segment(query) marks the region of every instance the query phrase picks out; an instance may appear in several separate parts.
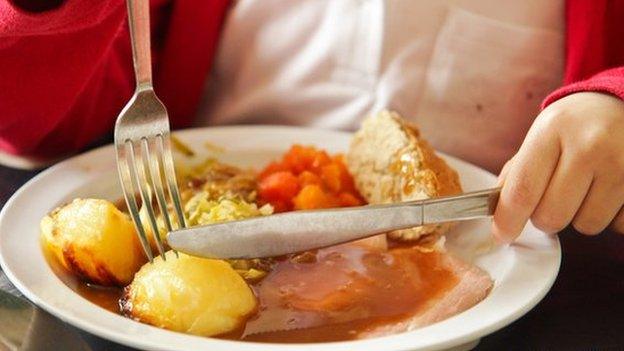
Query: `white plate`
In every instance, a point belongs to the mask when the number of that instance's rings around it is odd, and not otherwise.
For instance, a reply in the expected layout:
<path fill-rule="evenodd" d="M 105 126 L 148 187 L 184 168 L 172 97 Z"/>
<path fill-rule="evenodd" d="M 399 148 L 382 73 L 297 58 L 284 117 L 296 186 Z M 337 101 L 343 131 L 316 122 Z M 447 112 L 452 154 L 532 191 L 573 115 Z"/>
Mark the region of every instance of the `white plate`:
<path fill-rule="evenodd" d="M 230 341 L 193 336 L 160 329 L 131 320 L 107 311 L 76 294 L 55 275 L 44 258 L 39 242 L 39 222 L 44 215 L 57 206 L 77 197 L 99 197 L 112 200 L 120 198 L 113 147 L 107 146 L 70 159 L 51 168 L 32 179 L 13 195 L 0 214 L 0 263 L 4 271 L 21 292 L 36 304 L 70 324 L 102 337 L 133 347 L 154 350 L 257 350 L 261 349 L 299 351 L 377 350 L 438 350 L 466 344 L 503 327 L 525 314 L 541 300 L 555 280 L 560 264 L 560 247 L 556 237 L 545 235 L 531 226 L 526 227 L 518 243 L 511 246 L 489 247 L 489 224 L 487 220 L 464 223 L 456 227 L 448 237 L 449 248 L 489 272 L 495 282 L 494 288 L 486 299 L 472 308 L 451 318 L 424 328 L 400 334 L 367 340 L 314 344 L 273 344 Z M 317 145 L 332 152 L 344 152 L 350 140 L 350 134 L 322 130 L 265 126 L 194 129 L 180 132 L 176 135 L 200 151 L 210 152 L 204 146 L 207 141 L 225 148 L 219 159 L 239 165 L 260 167 L 276 157 L 294 143 Z M 446 157 L 451 166 L 458 170 L 465 190 L 475 190 L 493 186 L 495 176 L 477 167 L 451 157 Z"/>

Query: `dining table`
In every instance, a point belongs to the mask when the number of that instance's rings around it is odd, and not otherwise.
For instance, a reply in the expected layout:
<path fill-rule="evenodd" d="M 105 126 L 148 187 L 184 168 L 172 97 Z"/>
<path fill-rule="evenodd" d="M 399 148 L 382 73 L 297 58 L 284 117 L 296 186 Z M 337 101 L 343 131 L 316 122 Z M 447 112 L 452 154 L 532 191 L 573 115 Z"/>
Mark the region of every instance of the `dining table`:
<path fill-rule="evenodd" d="M 528 313 L 509 325 L 483 338 L 474 349 L 479 351 L 500 350 L 624 350 L 624 235 L 608 230 L 594 236 L 581 235 L 570 227 L 558 233 L 562 249 L 562 260 L 559 274 L 552 288 L 541 302 Z M 49 315 L 45 321 L 36 326 L 44 330 L 53 328 L 64 328 L 81 338 L 90 349 L 96 351 L 127 351 L 132 349 L 76 329 Z M 0 166 L 0 208 L 27 181 L 37 175 L 39 171 L 18 170 Z M 0 289 L 20 297 L 19 292 L 0 270 Z M 57 349 L 54 344 L 49 346 L 50 351 Z M 24 265 L 29 260 L 25 256 Z M 28 335 L 39 335 L 35 332 Z"/>

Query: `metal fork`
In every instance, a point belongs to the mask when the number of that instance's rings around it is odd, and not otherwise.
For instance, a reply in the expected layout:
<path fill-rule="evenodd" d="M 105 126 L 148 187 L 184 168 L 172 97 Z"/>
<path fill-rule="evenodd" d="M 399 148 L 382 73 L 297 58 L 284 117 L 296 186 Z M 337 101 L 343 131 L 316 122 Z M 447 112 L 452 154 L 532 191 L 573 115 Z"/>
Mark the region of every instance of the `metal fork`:
<path fill-rule="evenodd" d="M 186 228 L 186 223 L 182 209 L 171 150 L 169 121 L 166 109 L 153 90 L 151 66 L 149 16 L 149 0 L 127 0 L 128 18 L 132 47 L 136 86 L 135 93 L 117 118 L 114 135 L 119 175 L 125 199 L 136 228 L 142 247 L 150 262 L 153 262 L 154 256 L 147 237 L 145 227 L 139 215 L 139 206 L 136 194 L 140 195 L 141 201 L 146 210 L 159 253 L 165 259 L 165 249 L 159 234 L 154 206 L 152 204 L 152 194 L 155 194 L 161 215 L 169 232 L 174 229 L 167 208 L 167 202 L 163 184 L 163 177 L 176 214 L 178 224 L 180 228 Z"/>

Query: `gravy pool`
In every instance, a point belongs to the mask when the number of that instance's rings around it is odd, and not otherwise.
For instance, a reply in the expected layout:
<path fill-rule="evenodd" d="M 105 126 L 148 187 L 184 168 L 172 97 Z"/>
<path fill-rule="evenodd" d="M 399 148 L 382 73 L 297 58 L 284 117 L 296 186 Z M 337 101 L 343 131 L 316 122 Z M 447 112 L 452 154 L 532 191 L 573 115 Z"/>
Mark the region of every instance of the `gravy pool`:
<path fill-rule="evenodd" d="M 291 343 L 305 343 L 352 340 L 380 326 L 396 323 L 416 315 L 427 306 L 456 285 L 459 280 L 455 275 L 441 264 L 443 254 L 425 251 L 412 246 L 396 246 L 384 251 L 357 244 L 345 244 L 316 251 L 305 260 L 279 259 L 269 274 L 261 281 L 250 285 L 260 301 L 257 311 L 239 330 L 216 337 L 228 339 L 262 342 Z M 111 312 L 120 314 L 118 301 L 123 292 L 121 288 L 105 288 L 86 284 L 67 272 L 52 259 L 48 258 L 56 274 L 72 289 L 86 299 Z"/>

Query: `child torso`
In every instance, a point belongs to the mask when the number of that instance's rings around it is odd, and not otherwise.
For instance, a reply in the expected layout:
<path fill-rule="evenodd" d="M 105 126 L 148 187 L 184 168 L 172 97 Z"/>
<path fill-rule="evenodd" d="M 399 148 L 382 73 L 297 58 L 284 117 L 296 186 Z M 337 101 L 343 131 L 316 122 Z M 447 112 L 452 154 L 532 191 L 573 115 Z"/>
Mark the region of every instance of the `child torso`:
<path fill-rule="evenodd" d="M 208 81 L 200 117 L 202 123 L 279 123 L 354 130 L 364 116 L 384 108 L 394 109 L 416 123 L 435 147 L 496 171 L 515 151 L 539 109 L 540 100 L 560 84 L 563 70 L 563 1 L 428 0 L 241 0 L 236 2 L 226 20 L 214 69 Z"/>

